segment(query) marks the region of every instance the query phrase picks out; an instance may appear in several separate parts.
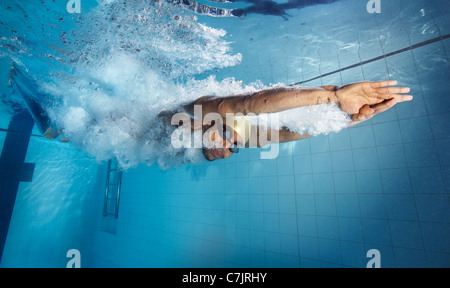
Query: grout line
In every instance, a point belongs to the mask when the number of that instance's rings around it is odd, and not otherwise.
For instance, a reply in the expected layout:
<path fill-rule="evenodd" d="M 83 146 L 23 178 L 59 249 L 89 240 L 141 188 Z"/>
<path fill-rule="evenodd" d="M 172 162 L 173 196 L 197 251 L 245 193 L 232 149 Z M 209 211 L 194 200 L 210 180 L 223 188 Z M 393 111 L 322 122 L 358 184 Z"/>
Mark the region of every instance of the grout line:
<path fill-rule="evenodd" d="M 411 196 L 414 202 L 414 207 L 417 219 L 416 220 L 419 227 L 420 234 L 422 247 L 425 251 L 425 255 L 427 267 L 429 267 L 430 260 L 428 250 L 427 252 L 425 241 L 424 241 L 422 225 L 420 218 L 420 214 L 417 205 L 416 194 L 415 196 L 414 190 L 413 181 L 411 173 L 411 167 L 409 166 L 408 159 L 405 147 L 405 143 L 403 135 L 402 127 L 400 124 L 400 120 L 398 120 L 400 132 L 401 145 L 402 145 L 406 162 L 408 166 L 407 170 L 408 174 L 411 192 Z M 433 137 L 433 142 L 436 147 L 435 140 L 433 130 L 430 119 L 430 115 L 428 109 L 425 98 L 425 96 L 421 83 L 420 76 L 418 72 L 418 69 L 414 53 L 411 50 L 411 55 L 414 60 L 414 66 L 416 69 L 415 73 L 419 82 L 421 91 L 424 96 L 424 99 L 423 99 L 429 126 Z M 408 39 L 411 44 L 411 38 L 408 32 Z M 397 119 L 398 117 L 398 110 L 396 109 Z M 403 20 L 400 14 L 400 21 Z M 436 150 L 436 154 L 438 154 L 437 149 Z M 439 30 L 440 35 L 442 35 Z M 439 155 L 437 159 L 439 160 Z M 434 24 L 435 22 L 433 17 Z"/>
<path fill-rule="evenodd" d="M 380 171 L 379 176 L 380 181 L 381 185 L 381 190 L 382 194 L 381 196 L 383 203 L 384 208 L 384 212 L 386 217 L 390 245 L 393 253 L 393 261 L 396 268 L 397 266 L 397 261 L 395 253 L 394 248 L 391 229 L 391 225 L 387 206 L 386 195 L 386 189 L 384 185 L 381 173 L 382 169 L 381 168 L 378 147 L 377 142 L 374 136 L 375 146 L 376 147 L 375 152 L 377 160 L 378 171 Z M 387 62 L 387 57 L 392 53 L 396 53 L 394 55 L 399 53 L 392 52 L 387 54 L 385 54 L 383 46 L 381 46 L 384 55 L 387 55 L 386 57 L 383 57 L 384 63 L 386 67 L 387 75 L 390 75 L 389 70 L 389 66 Z M 392 122 L 399 122 L 397 109 L 394 109 L 396 114 L 396 119 Z M 375 135 L 374 125 L 371 125 L 372 134 Z M 405 158 L 407 158 L 405 149 L 403 149 L 405 154 Z M 400 51 L 404 52 L 402 48 Z"/>
<path fill-rule="evenodd" d="M 382 55 L 368 60 L 362 61 L 359 63 L 355 64 L 330 72 L 321 75 L 313 78 L 295 83 L 290 85 L 291 86 L 297 85 L 301 85 L 305 83 L 338 73 L 360 66 L 373 62 L 384 59 L 388 57 L 392 56 L 418 48 L 431 44 L 450 38 L 450 34 L 445 35 L 441 36 L 435 38 L 424 41 L 392 52 L 387 53 Z"/>
<path fill-rule="evenodd" d="M 296 190 L 297 186 L 295 174 L 295 168 L 294 161 L 292 161 L 293 176 L 294 190 L 294 198 L 295 204 L 294 202 L 295 212 L 295 217 L 296 231 L 295 229 L 297 240 L 297 249 L 298 265 L 299 269 L 301 267 L 300 254 L 301 256 L 300 243 L 300 236 L 299 225 L 299 221 L 298 216 L 299 218 L 299 213 L 297 201 L 298 194 Z M 292 144 L 291 149 L 291 156 L 293 159 L 294 148 Z"/>
<path fill-rule="evenodd" d="M 442 166 L 437 147 L 436 142 L 436 138 L 435 138 L 430 118 L 430 114 L 429 110 L 423 89 L 422 81 L 420 76 L 418 72 L 416 57 L 413 51 L 411 53 L 414 61 L 414 65 L 416 69 L 417 77 L 422 95 L 424 96 L 423 101 L 426 113 L 425 117 L 427 118 L 429 127 L 430 127 L 430 131 L 432 136 L 432 140 L 428 140 L 434 143 L 431 145 L 434 147 L 439 165 L 437 166 L 440 168 L 442 179 L 446 179 L 442 172 Z M 424 240 L 423 233 L 423 227 L 420 221 L 420 216 L 419 211 L 417 208 L 417 199 L 412 186 L 412 195 L 414 202 L 415 209 L 417 216 L 418 220 L 417 222 L 419 226 L 422 243 L 425 250 L 425 254 L 427 266 L 429 266 L 430 262 L 429 254 L 426 249 L 426 244 Z M 408 167 L 408 172 L 410 179 L 411 187 L 412 185 L 412 180 L 410 163 L 408 163 L 408 159 L 406 156 L 405 144 L 406 143 L 402 142 L 402 146 L 404 147 L 405 155 Z M 400 136 L 403 142 L 403 136 L 402 131 L 400 125 Z M 435 167 L 435 165 L 432 166 Z"/>
<path fill-rule="evenodd" d="M 332 156 L 330 139 L 331 138 L 327 137 L 328 144 L 330 148 L 329 155 L 330 153 L 331 170 L 333 186 L 333 191 L 332 193 L 334 201 L 334 206 L 336 214 L 335 214 L 334 218 L 336 218 L 336 220 L 338 235 L 339 250 L 340 262 L 339 264 L 342 266 L 344 265 L 343 256 L 342 246 L 341 231 L 339 223 L 340 216 L 338 214 L 337 202 L 336 195 L 337 195 L 336 190 L 336 185 L 335 176 L 336 172 L 334 171 L 333 164 L 333 158 Z"/>
<path fill-rule="evenodd" d="M 27 135 L 19 131 L 11 130 L 0 128 L 0 132 L 13 133 L 23 135 Z M 45 137 L 41 135 L 31 134 L 31 136 L 43 138 Z"/>

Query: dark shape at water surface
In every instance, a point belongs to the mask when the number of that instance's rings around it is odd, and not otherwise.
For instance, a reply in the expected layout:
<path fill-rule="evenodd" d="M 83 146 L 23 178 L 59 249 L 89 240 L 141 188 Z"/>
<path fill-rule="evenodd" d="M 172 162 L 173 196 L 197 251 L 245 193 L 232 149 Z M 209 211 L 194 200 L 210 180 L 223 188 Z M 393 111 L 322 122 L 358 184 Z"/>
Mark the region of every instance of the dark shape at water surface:
<path fill-rule="evenodd" d="M 293 9 L 298 9 L 303 8 L 314 5 L 323 4 L 329 4 L 338 0 L 290 0 L 286 3 L 279 4 L 271 0 L 240 0 L 245 2 L 252 3 L 250 7 L 242 9 L 236 9 L 231 11 L 234 16 L 241 17 L 247 14 L 254 13 L 262 14 L 266 15 L 283 16 L 283 17 L 287 15 L 286 10 Z"/>
<path fill-rule="evenodd" d="M 331 3 L 338 0 L 290 0 L 286 3 L 277 3 L 272 0 L 208 0 L 209 2 L 224 3 L 236 2 L 239 1 L 251 3 L 251 6 L 243 9 L 232 9 L 220 8 L 200 3 L 195 0 L 165 0 L 174 5 L 180 6 L 195 13 L 217 17 L 231 17 L 229 16 L 242 17 L 251 13 L 255 13 L 267 15 L 281 16 L 286 18 L 287 14 L 286 10 L 293 9 L 300 9 L 308 6 Z"/>

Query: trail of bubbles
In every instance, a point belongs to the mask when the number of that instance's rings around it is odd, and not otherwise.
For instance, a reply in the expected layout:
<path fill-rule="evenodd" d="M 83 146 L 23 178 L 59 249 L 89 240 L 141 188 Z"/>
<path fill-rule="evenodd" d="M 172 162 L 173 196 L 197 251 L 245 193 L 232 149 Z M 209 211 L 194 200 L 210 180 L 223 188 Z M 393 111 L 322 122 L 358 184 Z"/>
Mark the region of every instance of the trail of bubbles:
<path fill-rule="evenodd" d="M 56 126 L 62 129 L 63 137 L 68 137 L 73 145 L 96 157 L 99 161 L 117 158 L 124 170 L 142 163 L 149 165 L 157 163 L 163 170 L 183 163 L 205 161 L 200 149 L 177 150 L 171 146 L 170 137 L 174 128 L 161 122 L 156 116 L 162 111 L 175 109 L 180 105 L 206 95 L 228 96 L 255 92 L 269 87 L 259 82 L 246 84 L 233 78 L 218 81 L 212 76 L 204 80 L 194 80 L 194 76 L 206 71 L 238 65 L 242 59 L 241 53 L 233 54 L 230 43 L 224 40 L 227 32 L 198 23 L 196 18 L 179 8 L 162 1 L 137 0 L 125 1 L 98 0 L 99 5 L 86 15 L 76 18 L 73 30 L 47 34 L 52 36 L 41 43 L 38 38 L 31 40 L 9 37 L 0 40 L 2 54 L 6 53 L 21 69 L 28 70 L 30 76 L 28 80 L 36 82 L 34 95 L 45 95 L 53 100 L 35 99 L 43 106 Z M 344 117 L 337 107 L 321 106 L 286 112 L 279 123 L 296 132 L 309 132 L 314 135 L 341 130 L 345 125 Z M 26 83 L 28 79 L 22 79 L 22 83 Z"/>

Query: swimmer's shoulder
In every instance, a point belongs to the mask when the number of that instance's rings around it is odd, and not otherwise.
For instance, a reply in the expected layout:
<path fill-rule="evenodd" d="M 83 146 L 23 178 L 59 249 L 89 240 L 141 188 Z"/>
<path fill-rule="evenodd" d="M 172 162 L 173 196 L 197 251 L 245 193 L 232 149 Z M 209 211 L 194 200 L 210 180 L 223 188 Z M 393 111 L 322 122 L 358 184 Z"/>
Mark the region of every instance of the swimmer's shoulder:
<path fill-rule="evenodd" d="M 201 105 L 203 104 L 219 98 L 218 96 L 208 95 L 207 96 L 203 96 L 199 98 L 192 102 L 191 102 L 187 104 L 192 106 L 195 105 Z"/>
<path fill-rule="evenodd" d="M 218 96 L 206 95 L 208 96 L 203 96 L 193 101 L 183 105 L 181 105 L 182 110 L 187 113 L 191 115 L 194 115 L 194 106 L 197 105 L 201 105 L 203 106 L 207 103 L 211 103 L 210 102 L 215 99 L 219 99 L 219 97 Z"/>

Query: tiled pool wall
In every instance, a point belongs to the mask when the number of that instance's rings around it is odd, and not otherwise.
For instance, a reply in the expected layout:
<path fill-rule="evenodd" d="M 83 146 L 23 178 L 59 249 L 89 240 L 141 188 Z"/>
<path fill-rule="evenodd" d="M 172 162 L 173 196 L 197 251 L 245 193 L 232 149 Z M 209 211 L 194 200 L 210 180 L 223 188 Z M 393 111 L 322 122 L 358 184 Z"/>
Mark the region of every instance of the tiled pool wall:
<path fill-rule="evenodd" d="M 442 1 L 383 1 L 383 13 L 372 16 L 360 11 L 366 7 L 355 5 L 356 1 L 339 1 L 325 9 L 326 17 L 310 13 L 312 8 L 289 11 L 292 16 L 287 21 L 276 17 L 251 15 L 235 28 L 231 20 L 205 19 L 225 28 L 234 40 L 234 51 L 243 51 L 243 62 L 240 67 L 225 69 L 217 78 L 233 76 L 248 83 L 259 79 L 265 83 L 301 83 L 307 86 L 332 84 L 339 85 L 366 80 L 396 79 L 403 86 L 411 87 L 414 101 L 402 104 L 370 121 L 339 133 L 281 145 L 279 158 L 272 160 L 259 160 L 259 150 L 249 149 L 223 161 L 179 168 L 163 172 L 154 167 L 136 169 L 125 174 L 120 213 L 115 237 L 98 231 L 93 245 L 92 266 L 271 267 L 365 267 L 368 260 L 366 254 L 369 249 L 379 249 L 382 258 L 381 267 L 446 267 L 450 266 L 449 233 L 449 136 L 447 124 L 450 119 L 448 97 L 450 73 L 448 55 L 450 51 L 448 5 Z"/>
<path fill-rule="evenodd" d="M 137 168 L 125 173 L 118 221 L 106 224 L 102 216 L 103 188 L 107 168 L 70 146 L 48 141 L 36 136 L 31 137 L 26 162 L 36 163 L 33 182 L 20 184 L 1 267 L 65 267 L 68 249 L 80 249 L 83 267 L 365 267 L 368 260 L 365 253 L 372 248 L 381 251 L 381 267 L 450 267 L 449 206 L 450 166 L 448 122 L 450 118 L 448 90 L 450 45 L 449 7 L 445 1 L 382 1 L 382 14 L 370 15 L 364 12 L 366 1 L 341 0 L 321 10 L 325 17 L 313 7 L 289 11 L 288 22 L 280 17 L 250 15 L 236 26 L 237 19 L 200 19 L 227 30 L 235 52 L 243 53 L 243 64 L 217 72 L 218 79 L 232 76 L 247 83 L 260 80 L 265 84 L 281 82 L 288 84 L 300 82 L 304 85 L 338 85 L 365 80 L 397 79 L 401 85 L 412 87 L 413 102 L 401 104 L 370 121 L 338 133 L 280 145 L 280 156 L 272 160 L 260 160 L 258 149 L 245 149 L 225 160 L 162 171 L 155 166 Z M 369 60 L 419 44 L 425 45 L 365 63 Z M 8 126 L 10 117 L 2 113 L 3 128 Z M 5 132 L 0 131 L 0 146 L 4 143 Z M 438 37 L 443 38 L 430 44 L 425 42 Z"/>

